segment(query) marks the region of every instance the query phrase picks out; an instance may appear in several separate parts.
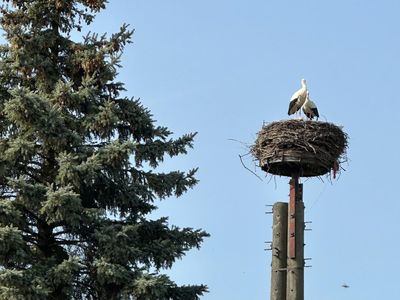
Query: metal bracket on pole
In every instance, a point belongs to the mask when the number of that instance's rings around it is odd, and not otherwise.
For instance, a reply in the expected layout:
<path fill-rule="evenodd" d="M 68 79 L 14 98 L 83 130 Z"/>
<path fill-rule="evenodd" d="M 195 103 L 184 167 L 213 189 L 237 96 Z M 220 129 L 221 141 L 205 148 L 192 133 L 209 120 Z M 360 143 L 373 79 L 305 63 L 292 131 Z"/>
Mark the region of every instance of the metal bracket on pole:
<path fill-rule="evenodd" d="M 305 221 L 304 224 L 304 230 L 307 231 L 312 231 L 312 229 L 311 228 L 307 228 L 307 224 L 311 224 L 313 222 L 311 221 Z"/>
<path fill-rule="evenodd" d="M 266 251 L 271 251 L 273 249 L 272 246 L 272 241 L 267 241 L 264 243 L 268 245 L 267 248 L 263 249 Z"/>

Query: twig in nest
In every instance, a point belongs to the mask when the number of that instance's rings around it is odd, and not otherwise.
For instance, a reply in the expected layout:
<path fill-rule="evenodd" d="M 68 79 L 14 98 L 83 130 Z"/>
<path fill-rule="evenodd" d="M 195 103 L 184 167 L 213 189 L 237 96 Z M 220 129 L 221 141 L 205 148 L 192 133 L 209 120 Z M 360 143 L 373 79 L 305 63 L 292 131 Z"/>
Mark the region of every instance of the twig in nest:
<path fill-rule="evenodd" d="M 242 164 L 242 166 L 254 175 L 259 179 L 262 181 L 263 181 L 263 179 L 250 169 L 244 164 L 242 157 L 249 154 L 248 152 L 247 154 L 243 155 L 238 154 L 240 155 L 238 155 Z"/>
<path fill-rule="evenodd" d="M 247 143 L 234 139 L 230 138 L 227 140 L 232 141 L 233 141 L 241 144 L 247 147 L 251 146 L 249 145 L 251 144 Z"/>

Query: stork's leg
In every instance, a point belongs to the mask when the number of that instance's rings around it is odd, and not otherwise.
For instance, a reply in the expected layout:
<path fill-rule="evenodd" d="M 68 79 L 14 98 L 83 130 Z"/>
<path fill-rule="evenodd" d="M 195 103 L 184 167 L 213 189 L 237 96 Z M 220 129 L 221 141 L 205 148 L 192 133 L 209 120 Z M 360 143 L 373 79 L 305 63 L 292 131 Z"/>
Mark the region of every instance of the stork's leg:
<path fill-rule="evenodd" d="M 299 112 L 299 118 L 297 119 L 302 120 L 303 120 L 303 118 L 301 112 L 301 107 L 298 112 Z"/>

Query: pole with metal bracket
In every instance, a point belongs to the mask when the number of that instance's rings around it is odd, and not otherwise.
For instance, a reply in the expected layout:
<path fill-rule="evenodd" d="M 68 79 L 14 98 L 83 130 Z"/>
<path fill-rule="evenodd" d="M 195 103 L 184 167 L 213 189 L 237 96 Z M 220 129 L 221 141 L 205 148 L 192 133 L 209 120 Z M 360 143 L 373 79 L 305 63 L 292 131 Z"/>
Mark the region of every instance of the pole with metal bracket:
<path fill-rule="evenodd" d="M 273 238 L 271 248 L 272 248 L 271 281 L 271 300 L 286 300 L 286 287 L 287 247 L 287 236 L 288 214 L 288 203 L 278 202 L 273 205 L 273 225 L 272 230 Z"/>
<path fill-rule="evenodd" d="M 290 196 L 288 218 L 288 241 L 287 264 L 287 277 L 286 300 L 304 300 L 304 206 L 302 194 L 303 194 L 303 188 L 302 184 L 299 184 L 299 175 L 294 173 L 290 182 Z"/>

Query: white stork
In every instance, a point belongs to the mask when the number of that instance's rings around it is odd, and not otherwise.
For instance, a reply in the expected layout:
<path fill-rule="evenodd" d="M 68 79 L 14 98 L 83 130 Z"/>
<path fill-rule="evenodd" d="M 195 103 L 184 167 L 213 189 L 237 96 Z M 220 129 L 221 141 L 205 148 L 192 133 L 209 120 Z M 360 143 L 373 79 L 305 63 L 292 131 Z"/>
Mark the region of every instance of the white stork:
<path fill-rule="evenodd" d="M 301 82 L 302 87 L 297 91 L 295 92 L 291 98 L 288 111 L 288 115 L 291 115 L 295 113 L 300 110 L 306 99 L 307 91 L 306 79 L 302 79 Z"/>
<path fill-rule="evenodd" d="M 311 120 L 315 117 L 316 117 L 318 121 L 319 115 L 319 113 L 317 108 L 315 104 L 309 97 L 309 92 L 307 91 L 306 95 L 306 99 L 303 105 L 302 109 L 305 115 Z"/>

